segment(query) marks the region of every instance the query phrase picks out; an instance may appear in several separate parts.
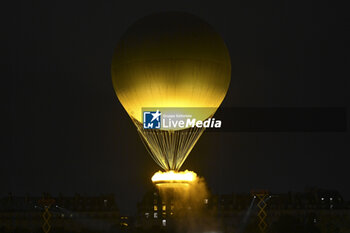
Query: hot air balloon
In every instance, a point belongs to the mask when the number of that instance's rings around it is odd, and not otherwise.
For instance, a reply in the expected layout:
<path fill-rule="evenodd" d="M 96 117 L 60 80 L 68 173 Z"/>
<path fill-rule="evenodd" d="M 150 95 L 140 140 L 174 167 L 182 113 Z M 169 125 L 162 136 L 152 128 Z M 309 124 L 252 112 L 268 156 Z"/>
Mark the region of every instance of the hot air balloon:
<path fill-rule="evenodd" d="M 134 23 L 125 33 L 118 42 L 114 52 L 111 68 L 112 81 L 118 99 L 127 112 L 134 123 L 145 145 L 155 162 L 166 171 L 173 170 L 178 171 L 203 132 L 206 128 L 192 127 L 177 129 L 143 129 L 142 109 L 147 107 L 158 108 L 171 108 L 178 109 L 183 114 L 195 114 L 197 119 L 203 121 L 213 116 L 223 100 L 229 87 L 231 67 L 229 53 L 223 39 L 209 24 L 197 17 L 187 13 L 167 12 L 154 14 L 142 18 Z M 193 109 L 200 109 L 198 112 Z"/>

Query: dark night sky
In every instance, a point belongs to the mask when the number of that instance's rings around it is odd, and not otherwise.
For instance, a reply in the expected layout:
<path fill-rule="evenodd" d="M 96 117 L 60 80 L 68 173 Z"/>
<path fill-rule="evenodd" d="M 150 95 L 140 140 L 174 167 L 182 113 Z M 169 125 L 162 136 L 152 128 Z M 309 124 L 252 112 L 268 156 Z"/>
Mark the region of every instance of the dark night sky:
<path fill-rule="evenodd" d="M 5 128 L 0 167 L 0 195 L 5 195 L 9 192 L 19 195 L 27 193 L 38 195 L 44 192 L 70 194 L 79 193 L 86 194 L 115 193 L 119 204 L 124 212 L 135 211 L 136 202 L 151 185 L 150 176 L 159 169 L 147 153 L 131 121 L 118 101 L 113 89 L 110 74 L 110 66 L 113 50 L 119 38 L 132 22 L 150 13 L 167 10 L 183 11 L 195 14 L 210 23 L 223 37 L 230 51 L 232 63 L 232 81 L 223 107 L 348 107 L 349 41 L 346 9 L 332 1 L 259 1 L 255 3 L 251 1 L 175 1 L 171 3 L 167 1 L 114 1 L 32 1 L 18 1 L 2 8 L 2 30 L 5 34 L 2 51 L 2 84 L 10 95 L 8 120 Z M 252 189 L 265 188 L 276 192 L 299 191 L 309 186 L 314 186 L 339 190 L 346 198 L 350 200 L 349 174 L 350 136 L 348 132 L 294 133 L 248 132 L 215 133 L 211 132 L 203 135 L 182 168 L 192 169 L 205 178 L 210 189 L 215 193 L 248 192 Z"/>

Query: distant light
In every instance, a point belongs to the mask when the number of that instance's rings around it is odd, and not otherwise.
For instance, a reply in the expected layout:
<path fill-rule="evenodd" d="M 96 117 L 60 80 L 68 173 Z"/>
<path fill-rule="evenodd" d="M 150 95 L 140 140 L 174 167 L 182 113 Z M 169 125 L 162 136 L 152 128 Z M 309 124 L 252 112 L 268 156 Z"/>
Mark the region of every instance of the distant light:
<path fill-rule="evenodd" d="M 330 201 L 334 200 L 332 199 L 334 198 L 330 198 Z"/>
<path fill-rule="evenodd" d="M 208 199 L 204 199 L 204 203 L 207 204 L 208 204 Z"/>
<path fill-rule="evenodd" d="M 257 196 L 254 196 L 254 200 L 256 197 Z"/>
<path fill-rule="evenodd" d="M 164 218 L 162 221 L 162 224 L 165 228 L 166 224 L 166 220 Z"/>
<path fill-rule="evenodd" d="M 314 218 L 313 221 L 315 224 L 317 222 L 316 218 Z"/>
<path fill-rule="evenodd" d="M 56 205 L 56 208 L 58 208 L 58 205 Z"/>
<path fill-rule="evenodd" d="M 158 218 L 158 213 L 156 212 L 154 212 L 154 218 Z"/>
<path fill-rule="evenodd" d="M 324 199 L 322 196 L 321 200 L 323 201 Z"/>

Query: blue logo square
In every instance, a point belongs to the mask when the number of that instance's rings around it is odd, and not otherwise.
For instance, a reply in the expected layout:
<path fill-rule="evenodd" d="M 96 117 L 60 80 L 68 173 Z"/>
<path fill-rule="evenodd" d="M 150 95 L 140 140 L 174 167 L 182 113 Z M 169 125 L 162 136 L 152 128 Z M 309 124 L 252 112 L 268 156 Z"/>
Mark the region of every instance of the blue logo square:
<path fill-rule="evenodd" d="M 160 113 L 158 109 L 157 111 L 144 111 L 143 114 L 143 125 L 144 129 L 160 129 L 161 127 L 161 111 Z"/>

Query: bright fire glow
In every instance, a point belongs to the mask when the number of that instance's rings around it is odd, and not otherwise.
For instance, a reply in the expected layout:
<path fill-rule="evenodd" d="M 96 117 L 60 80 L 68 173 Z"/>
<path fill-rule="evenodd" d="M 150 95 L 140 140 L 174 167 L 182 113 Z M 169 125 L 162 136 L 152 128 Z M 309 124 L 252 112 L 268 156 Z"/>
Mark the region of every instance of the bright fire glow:
<path fill-rule="evenodd" d="M 156 183 L 160 183 L 164 182 L 166 183 L 170 183 L 175 182 L 173 183 L 180 182 L 192 182 L 196 180 L 197 178 L 197 174 L 191 171 L 186 170 L 180 172 L 174 171 L 170 170 L 172 171 L 163 172 L 159 171 L 154 174 L 152 178 L 152 182 Z"/>

